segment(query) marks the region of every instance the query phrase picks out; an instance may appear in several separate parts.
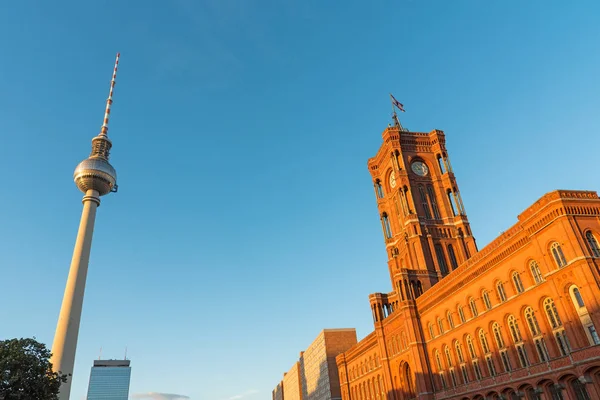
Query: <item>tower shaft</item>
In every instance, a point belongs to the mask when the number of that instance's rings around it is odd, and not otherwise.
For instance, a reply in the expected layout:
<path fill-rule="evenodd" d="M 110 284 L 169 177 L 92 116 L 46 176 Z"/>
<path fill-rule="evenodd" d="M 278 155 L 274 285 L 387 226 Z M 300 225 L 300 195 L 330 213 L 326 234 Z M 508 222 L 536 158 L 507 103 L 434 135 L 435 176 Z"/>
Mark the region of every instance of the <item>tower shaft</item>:
<path fill-rule="evenodd" d="M 66 374 L 72 374 L 73 372 L 80 322 L 91 247 L 97 207 L 100 205 L 99 191 L 89 189 L 83 198 L 83 209 L 63 299 L 52 348 L 52 362 L 54 371 Z M 69 400 L 72 379 L 70 376 L 66 383 L 61 384 L 59 400 Z"/>

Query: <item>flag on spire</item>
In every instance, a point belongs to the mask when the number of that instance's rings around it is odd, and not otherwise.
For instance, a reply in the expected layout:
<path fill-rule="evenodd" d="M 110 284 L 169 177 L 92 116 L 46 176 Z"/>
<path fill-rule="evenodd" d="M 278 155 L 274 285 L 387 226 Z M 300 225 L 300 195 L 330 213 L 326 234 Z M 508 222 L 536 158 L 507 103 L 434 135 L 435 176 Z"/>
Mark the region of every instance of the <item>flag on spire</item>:
<path fill-rule="evenodd" d="M 398 108 L 400 111 L 405 112 L 404 107 L 403 109 L 403 104 L 401 103 L 390 93 L 390 97 L 392 102 L 392 105 Z"/>

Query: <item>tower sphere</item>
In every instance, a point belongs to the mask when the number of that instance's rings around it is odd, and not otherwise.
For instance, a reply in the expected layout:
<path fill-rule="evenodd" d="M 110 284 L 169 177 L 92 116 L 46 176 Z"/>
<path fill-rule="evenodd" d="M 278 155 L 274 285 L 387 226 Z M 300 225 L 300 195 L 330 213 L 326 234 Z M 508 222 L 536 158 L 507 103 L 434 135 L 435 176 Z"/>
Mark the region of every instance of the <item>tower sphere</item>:
<path fill-rule="evenodd" d="M 85 193 L 90 189 L 95 190 L 102 196 L 108 194 L 113 189 L 116 184 L 116 171 L 108 161 L 100 157 L 91 156 L 80 163 L 76 168 L 74 174 L 74 180 L 79 190 Z"/>

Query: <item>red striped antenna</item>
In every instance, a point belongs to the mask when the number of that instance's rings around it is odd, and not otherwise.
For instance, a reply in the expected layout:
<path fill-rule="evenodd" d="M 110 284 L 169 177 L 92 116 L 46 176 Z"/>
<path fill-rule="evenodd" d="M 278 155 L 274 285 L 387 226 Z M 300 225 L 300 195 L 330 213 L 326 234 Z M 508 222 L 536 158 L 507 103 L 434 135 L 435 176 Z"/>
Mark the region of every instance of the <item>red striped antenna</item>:
<path fill-rule="evenodd" d="M 105 113 L 103 123 L 100 134 L 100 136 L 107 136 L 109 119 L 110 115 L 111 107 L 113 100 L 112 101 L 114 87 L 116 82 L 116 78 L 118 66 L 119 61 L 120 53 L 117 53 L 112 77 L 111 82 L 109 94 L 106 105 Z"/>

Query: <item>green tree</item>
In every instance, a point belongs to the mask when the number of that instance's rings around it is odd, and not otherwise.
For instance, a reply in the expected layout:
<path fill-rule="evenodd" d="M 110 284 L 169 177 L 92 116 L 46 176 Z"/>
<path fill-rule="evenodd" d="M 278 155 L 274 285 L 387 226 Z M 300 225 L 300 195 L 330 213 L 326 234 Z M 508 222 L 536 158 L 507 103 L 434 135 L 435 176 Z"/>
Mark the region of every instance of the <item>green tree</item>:
<path fill-rule="evenodd" d="M 60 375 L 52 370 L 52 365 L 49 360 L 51 354 L 44 344 L 38 342 L 34 339 L 23 338 L 0 341 L 0 400 L 57 400 L 61 383 L 66 382 L 68 375 Z"/>

